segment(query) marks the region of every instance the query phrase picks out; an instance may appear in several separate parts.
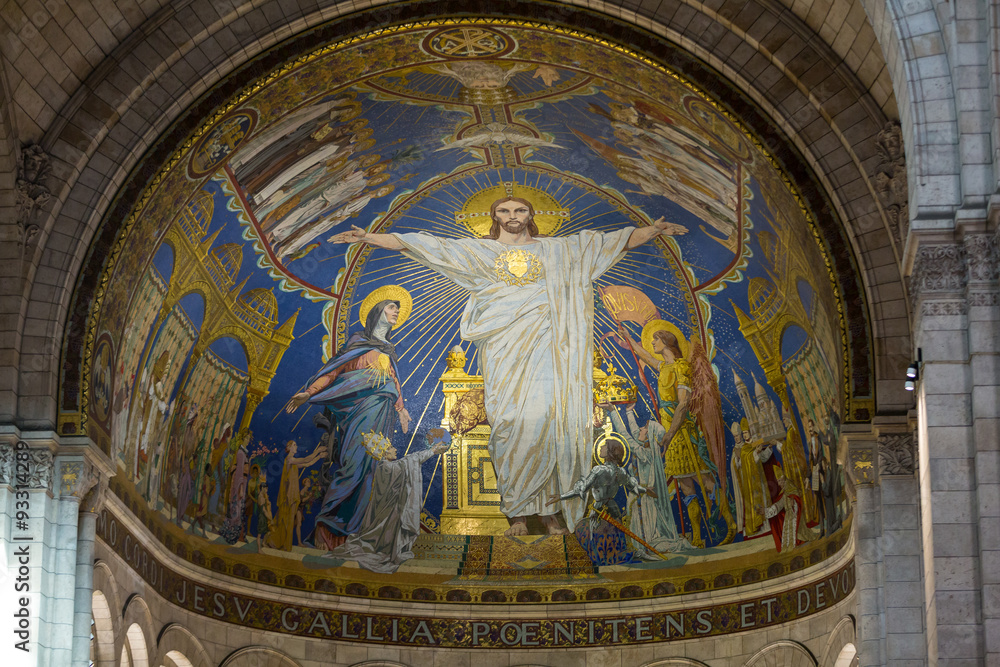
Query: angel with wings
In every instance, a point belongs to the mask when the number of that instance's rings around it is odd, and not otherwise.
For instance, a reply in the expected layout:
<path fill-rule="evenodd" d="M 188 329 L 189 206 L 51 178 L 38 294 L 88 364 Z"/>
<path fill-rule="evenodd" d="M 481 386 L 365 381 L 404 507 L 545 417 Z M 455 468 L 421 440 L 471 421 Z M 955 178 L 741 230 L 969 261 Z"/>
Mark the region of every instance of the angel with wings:
<path fill-rule="evenodd" d="M 662 320 L 653 320 L 644 327 L 643 341 L 650 340 L 649 348 L 633 340 L 623 325 L 619 327 L 619 344 L 633 352 L 640 363 L 658 371 L 657 397 L 660 422 L 667 430 L 660 444 L 663 451 L 667 479 L 676 483 L 691 526 L 691 543 L 697 547 L 705 547 L 701 527 L 703 518 L 710 533 L 714 517 L 720 512 L 728 530 L 720 545 L 732 542 L 737 529 L 729 504 L 725 471 L 726 457 L 721 402 L 718 384 L 703 344 L 696 338 L 688 343 L 676 328 Z"/>

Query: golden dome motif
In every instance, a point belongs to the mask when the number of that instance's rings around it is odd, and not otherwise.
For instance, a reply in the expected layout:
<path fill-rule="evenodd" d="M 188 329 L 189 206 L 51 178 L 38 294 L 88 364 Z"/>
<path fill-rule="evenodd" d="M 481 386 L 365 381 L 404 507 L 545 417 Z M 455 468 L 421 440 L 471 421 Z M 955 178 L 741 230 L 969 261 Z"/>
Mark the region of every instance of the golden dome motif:
<path fill-rule="evenodd" d="M 179 218 L 181 225 L 190 240 L 195 241 L 200 240 L 206 236 L 214 213 L 214 196 L 210 191 L 201 190 L 194 197 L 188 205 L 182 209 Z"/>
<path fill-rule="evenodd" d="M 778 300 L 778 295 L 774 285 L 765 278 L 756 277 L 749 280 L 748 296 L 750 307 L 751 315 L 754 319 L 767 320 L 777 304 Z"/>
<path fill-rule="evenodd" d="M 271 288 L 255 288 L 241 295 L 238 302 L 237 315 L 245 322 L 260 331 L 272 330 L 277 322 L 277 302 Z"/>
<path fill-rule="evenodd" d="M 230 243 L 214 248 L 210 253 L 206 265 L 212 275 L 223 289 L 227 289 L 235 283 L 242 263 L 243 249 L 241 245 L 236 243 Z"/>

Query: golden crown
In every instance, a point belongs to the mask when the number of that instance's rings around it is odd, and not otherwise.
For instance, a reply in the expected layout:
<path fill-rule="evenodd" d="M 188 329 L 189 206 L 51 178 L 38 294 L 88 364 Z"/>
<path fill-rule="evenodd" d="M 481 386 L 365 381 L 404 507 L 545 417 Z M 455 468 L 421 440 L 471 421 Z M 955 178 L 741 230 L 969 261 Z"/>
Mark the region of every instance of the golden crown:
<path fill-rule="evenodd" d="M 363 440 L 366 451 L 376 460 L 382 460 L 388 450 L 391 446 L 391 441 L 382 434 L 374 432 L 363 433 Z"/>
<path fill-rule="evenodd" d="M 608 362 L 606 377 L 600 379 L 596 372 L 594 391 L 595 401 L 599 404 L 633 403 L 637 400 L 638 388 L 627 379 L 617 375 L 614 366 Z"/>

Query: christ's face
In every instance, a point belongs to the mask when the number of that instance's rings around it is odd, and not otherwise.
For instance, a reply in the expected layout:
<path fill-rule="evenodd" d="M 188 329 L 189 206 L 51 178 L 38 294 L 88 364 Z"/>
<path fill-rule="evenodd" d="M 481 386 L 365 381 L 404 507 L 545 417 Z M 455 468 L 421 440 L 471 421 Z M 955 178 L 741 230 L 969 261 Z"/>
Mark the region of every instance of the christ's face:
<path fill-rule="evenodd" d="M 515 234 L 521 232 L 528 224 L 531 220 L 531 214 L 529 209 L 525 204 L 514 201 L 508 201 L 497 206 L 494 213 L 495 218 L 499 223 L 502 229 L 509 233 Z"/>
<path fill-rule="evenodd" d="M 383 311 L 387 322 L 391 325 L 395 325 L 398 319 L 400 307 L 393 302 L 385 307 L 384 311 Z"/>

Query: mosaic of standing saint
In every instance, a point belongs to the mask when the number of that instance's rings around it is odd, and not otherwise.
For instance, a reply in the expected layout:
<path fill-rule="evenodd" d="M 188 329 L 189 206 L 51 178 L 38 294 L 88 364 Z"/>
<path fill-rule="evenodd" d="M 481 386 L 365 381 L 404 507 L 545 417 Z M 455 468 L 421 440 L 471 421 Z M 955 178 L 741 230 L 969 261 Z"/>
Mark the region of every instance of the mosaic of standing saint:
<path fill-rule="evenodd" d="M 101 403 L 88 412 L 87 429 L 118 463 L 115 493 L 144 506 L 169 540 L 229 568 L 297 570 L 305 586 L 322 579 L 346 594 L 371 571 L 408 576 L 399 586 L 441 586 L 456 577 L 485 602 L 509 577 L 539 577 L 540 586 L 624 586 L 627 572 L 683 577 L 689 563 L 724 578 L 753 567 L 766 579 L 770 566 L 842 539 L 849 511 L 838 445 L 845 365 L 837 293 L 807 214 L 773 162 L 715 101 L 675 74 L 630 53 L 563 31 L 499 22 L 486 28 L 409 27 L 320 49 L 220 102 L 220 118 L 163 169 L 127 228 L 92 325 L 102 340 Z"/>

